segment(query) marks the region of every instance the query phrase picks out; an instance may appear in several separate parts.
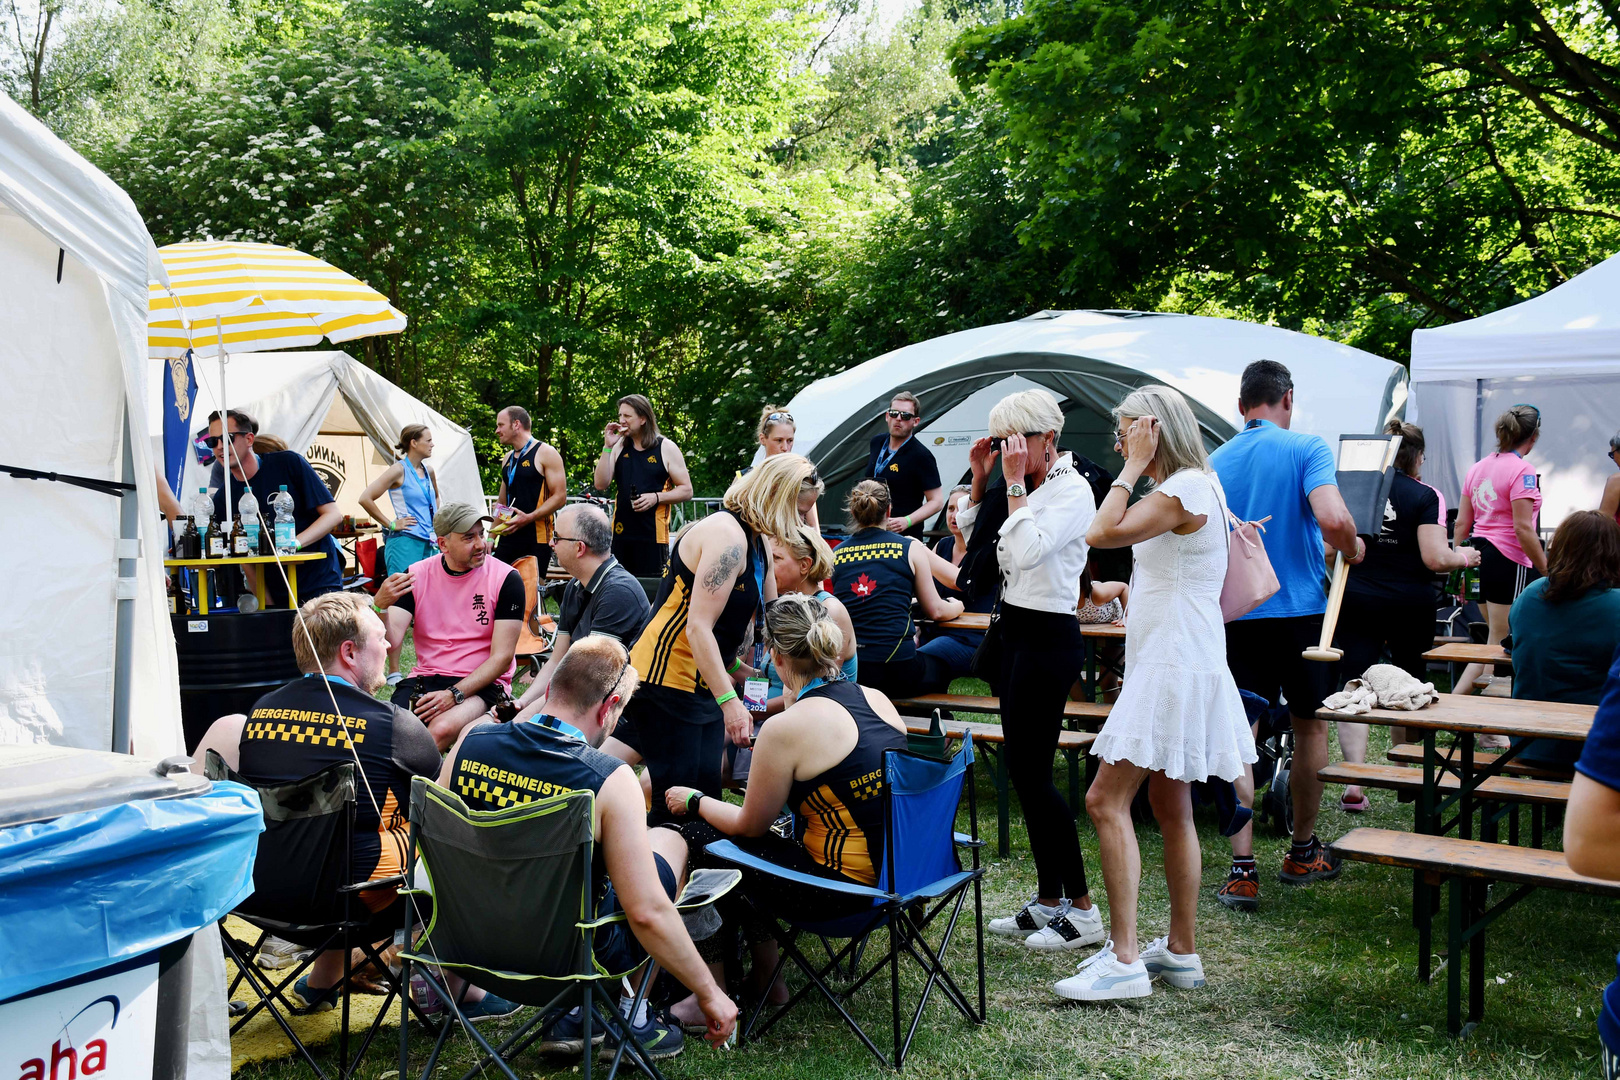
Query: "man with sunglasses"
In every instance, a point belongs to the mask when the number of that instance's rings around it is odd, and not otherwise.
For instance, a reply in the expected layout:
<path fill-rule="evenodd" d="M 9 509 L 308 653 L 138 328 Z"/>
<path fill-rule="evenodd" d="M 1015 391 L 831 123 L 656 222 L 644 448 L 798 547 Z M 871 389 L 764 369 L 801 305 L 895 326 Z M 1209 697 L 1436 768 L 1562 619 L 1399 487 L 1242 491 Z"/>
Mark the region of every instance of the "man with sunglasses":
<path fill-rule="evenodd" d="M 687 863 L 687 844 L 678 831 L 647 826 L 643 790 L 630 766 L 598 749 L 615 728 L 640 679 L 623 644 L 596 634 L 575 644 L 554 670 L 548 704 L 550 717 L 579 731 L 584 739 L 571 737 L 560 725 L 539 722 L 479 723 L 466 728 L 445 761 L 439 782 L 475 810 L 496 810 L 582 790 L 595 793 L 593 894 L 598 919 L 623 909 L 629 919 L 598 931 L 592 946 L 597 958 L 608 970 L 625 971 L 649 955 L 697 996 L 708 1026 L 705 1037 L 717 1046 L 731 1034 L 738 1008 L 717 984 L 699 955 L 674 904 Z M 636 1036 L 655 1060 L 680 1054 L 684 1041 L 680 1026 L 644 1005 L 630 1023 Z M 540 1048 L 543 1053 L 578 1054 L 586 1051 L 579 1017 L 558 1010 L 545 1021 Z M 628 1017 L 632 997 L 623 995 L 620 1011 Z"/>
<path fill-rule="evenodd" d="M 877 479 L 889 485 L 891 500 L 891 516 L 884 526 L 890 531 L 921 538 L 927 520 L 937 514 L 944 506 L 943 488 L 934 455 L 912 436 L 922 420 L 919 399 L 907 390 L 893 395 L 886 414 L 887 431 L 871 440 L 865 477 Z"/>
<path fill-rule="evenodd" d="M 211 413 L 205 443 L 221 461 L 230 460 L 231 507 L 239 506 L 244 489 L 252 490 L 269 525 L 270 497 L 284 485 L 293 499 L 296 540 L 299 551 L 324 553 L 324 560 L 299 565 L 298 578 L 300 601 L 342 588 L 343 565 L 338 546 L 330 534 L 343 517 L 335 498 L 302 454 L 288 450 L 261 454 L 254 452 L 257 424 L 249 414 L 231 408 L 228 415 L 231 443 L 228 453 L 224 443 L 220 413 Z M 267 592 L 272 606 L 285 605 L 287 594 L 279 573 L 268 570 Z M 223 489 L 213 495 L 215 519 L 224 521 L 226 505 Z"/>
<path fill-rule="evenodd" d="M 563 593 L 557 620 L 558 628 L 550 657 L 519 701 L 519 720 L 541 712 L 553 674 L 574 644 L 593 634 L 606 635 L 627 645 L 636 641 L 651 616 L 651 607 L 642 585 L 611 553 L 613 531 L 606 514 L 595 506 L 583 503 L 567 506 L 557 515 L 554 554 L 571 578 Z"/>

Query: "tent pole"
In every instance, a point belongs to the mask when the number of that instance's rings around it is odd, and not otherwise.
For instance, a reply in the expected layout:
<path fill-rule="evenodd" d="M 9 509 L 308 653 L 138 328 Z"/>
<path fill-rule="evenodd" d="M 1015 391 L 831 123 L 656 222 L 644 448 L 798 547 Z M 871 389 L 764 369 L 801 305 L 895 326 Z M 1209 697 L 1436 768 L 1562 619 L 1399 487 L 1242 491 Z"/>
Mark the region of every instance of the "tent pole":
<path fill-rule="evenodd" d="M 140 501 L 137 493 L 127 493 L 119 500 L 120 514 L 115 602 L 115 643 L 111 751 L 118 753 L 133 753 L 130 724 L 135 602 L 138 580 L 137 574 L 140 528 Z M 122 480 L 128 484 L 136 484 L 128 402 L 126 397 L 123 419 L 122 455 Z"/>
<path fill-rule="evenodd" d="M 1474 436 L 1474 460 L 1478 462 L 1483 456 L 1483 437 L 1484 379 L 1476 379 L 1475 423 Z"/>

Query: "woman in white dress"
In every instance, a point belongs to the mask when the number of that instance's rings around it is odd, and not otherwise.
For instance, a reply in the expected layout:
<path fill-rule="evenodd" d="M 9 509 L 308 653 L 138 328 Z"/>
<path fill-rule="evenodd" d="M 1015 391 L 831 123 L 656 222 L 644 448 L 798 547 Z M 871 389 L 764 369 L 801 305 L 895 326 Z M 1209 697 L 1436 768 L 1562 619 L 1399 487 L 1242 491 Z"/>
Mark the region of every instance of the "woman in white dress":
<path fill-rule="evenodd" d="M 1182 989 L 1204 986 L 1204 970 L 1194 944 L 1196 905 L 1203 863 L 1192 815 L 1190 784 L 1215 777 L 1233 781 L 1257 755 L 1241 699 L 1227 666 L 1220 598 L 1228 558 L 1225 495 L 1209 463 L 1195 418 L 1179 392 L 1159 385 L 1134 390 L 1114 411 L 1125 466 L 1088 530 L 1087 543 L 1100 549 L 1134 545 L 1135 566 L 1127 622 L 1124 685 L 1091 751 L 1102 760 L 1086 804 L 1097 832 L 1110 913 L 1111 940 L 1073 976 L 1057 984 L 1059 996 L 1081 1001 L 1148 996 L 1154 976 Z M 1171 910 L 1169 933 L 1139 948 L 1136 921 L 1141 859 L 1129 807 L 1146 775 L 1151 805 L 1162 832 Z M 1150 493 L 1128 508 L 1131 487 L 1144 475 L 1154 483 Z"/>

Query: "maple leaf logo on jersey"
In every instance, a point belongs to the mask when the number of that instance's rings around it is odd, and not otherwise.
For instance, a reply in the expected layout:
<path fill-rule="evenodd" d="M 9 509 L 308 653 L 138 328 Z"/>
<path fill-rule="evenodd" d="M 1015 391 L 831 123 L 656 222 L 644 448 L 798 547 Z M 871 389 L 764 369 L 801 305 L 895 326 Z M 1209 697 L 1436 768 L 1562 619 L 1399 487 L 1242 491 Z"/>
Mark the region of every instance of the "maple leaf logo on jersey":
<path fill-rule="evenodd" d="M 859 576 L 852 586 L 852 590 L 858 597 L 867 598 L 877 589 L 877 584 L 864 573 Z"/>

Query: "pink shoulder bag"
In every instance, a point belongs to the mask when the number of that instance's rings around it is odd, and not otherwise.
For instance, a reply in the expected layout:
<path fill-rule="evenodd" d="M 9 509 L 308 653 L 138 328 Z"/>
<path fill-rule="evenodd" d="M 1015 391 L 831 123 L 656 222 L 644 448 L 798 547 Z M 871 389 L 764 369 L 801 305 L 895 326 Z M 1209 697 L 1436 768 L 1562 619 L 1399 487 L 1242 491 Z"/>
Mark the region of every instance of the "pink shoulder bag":
<path fill-rule="evenodd" d="M 1251 612 L 1279 591 L 1280 583 L 1266 553 L 1261 538 L 1263 526 L 1270 516 L 1255 522 L 1241 522 L 1230 510 L 1224 507 L 1230 527 L 1228 538 L 1228 563 L 1220 599 L 1223 621 L 1231 622 Z"/>

